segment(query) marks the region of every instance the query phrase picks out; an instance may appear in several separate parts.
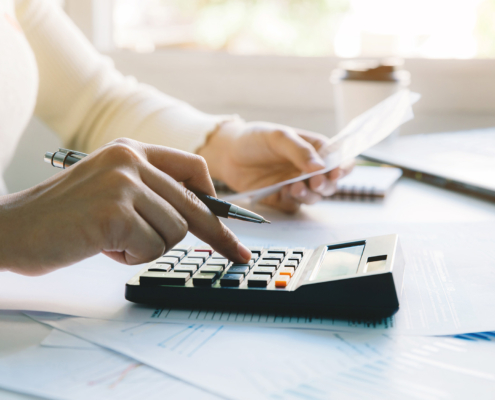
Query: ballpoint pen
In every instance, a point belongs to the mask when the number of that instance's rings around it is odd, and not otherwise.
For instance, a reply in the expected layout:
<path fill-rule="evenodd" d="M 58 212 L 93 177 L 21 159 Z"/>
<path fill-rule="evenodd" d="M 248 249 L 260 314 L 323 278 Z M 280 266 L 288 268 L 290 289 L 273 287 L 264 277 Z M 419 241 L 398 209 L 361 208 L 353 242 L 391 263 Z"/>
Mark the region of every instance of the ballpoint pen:
<path fill-rule="evenodd" d="M 230 203 L 202 193 L 194 192 L 199 199 L 216 215 L 220 217 L 258 223 L 271 223 L 259 215 L 250 211 Z M 51 152 L 45 152 L 44 161 L 55 167 L 63 169 L 70 166 L 83 159 L 88 154 L 67 149 L 59 148 L 59 150 L 53 153 Z"/>

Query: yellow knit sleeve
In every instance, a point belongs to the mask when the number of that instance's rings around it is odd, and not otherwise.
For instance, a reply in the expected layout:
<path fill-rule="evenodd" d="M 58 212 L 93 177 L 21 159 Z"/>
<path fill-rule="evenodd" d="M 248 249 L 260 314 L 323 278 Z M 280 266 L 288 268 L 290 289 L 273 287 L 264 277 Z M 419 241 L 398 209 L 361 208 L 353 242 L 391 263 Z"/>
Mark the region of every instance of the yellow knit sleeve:
<path fill-rule="evenodd" d="M 111 60 L 98 53 L 61 9 L 47 1 L 39 0 L 18 0 L 16 4 L 16 16 L 35 55 L 39 73 L 39 89 L 35 114 L 60 135 L 66 147 L 88 152 L 118 137 L 128 137 L 148 143 L 159 144 L 193 152 L 203 145 L 209 133 L 213 132 L 219 124 L 236 116 L 215 116 L 204 113 L 185 103 L 163 93 L 150 86 L 139 83 L 132 77 L 126 77 L 116 70 Z"/>

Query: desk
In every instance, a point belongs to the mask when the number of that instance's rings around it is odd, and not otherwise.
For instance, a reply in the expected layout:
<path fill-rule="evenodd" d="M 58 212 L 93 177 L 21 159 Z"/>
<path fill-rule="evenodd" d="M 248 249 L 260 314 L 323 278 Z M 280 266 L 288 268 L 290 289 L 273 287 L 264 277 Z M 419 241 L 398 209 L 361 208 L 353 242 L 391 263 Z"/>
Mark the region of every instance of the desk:
<path fill-rule="evenodd" d="M 403 177 L 385 200 L 376 202 L 344 201 L 325 201 L 309 207 L 304 207 L 298 215 L 288 217 L 260 206 L 256 209 L 273 222 L 290 220 L 319 222 L 328 226 L 340 224 L 408 222 L 466 222 L 495 221 L 495 204 L 458 193 L 448 191 Z M 5 312 L 0 312 L 0 357 L 17 352 L 30 346 L 38 344 L 48 335 L 51 329 L 34 322 L 17 312 Z M 0 399 L 33 399 L 34 397 L 21 395 L 0 390 Z"/>

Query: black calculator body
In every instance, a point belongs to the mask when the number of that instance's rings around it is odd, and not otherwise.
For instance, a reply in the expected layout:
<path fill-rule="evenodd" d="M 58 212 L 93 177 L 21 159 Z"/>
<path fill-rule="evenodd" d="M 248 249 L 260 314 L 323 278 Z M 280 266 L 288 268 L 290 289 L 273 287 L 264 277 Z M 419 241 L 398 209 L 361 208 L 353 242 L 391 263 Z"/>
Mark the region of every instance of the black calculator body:
<path fill-rule="evenodd" d="M 405 264 L 401 252 L 397 235 L 393 234 L 345 242 L 333 243 L 313 249 L 278 247 L 265 248 L 252 247 L 252 258 L 249 264 L 234 264 L 208 247 L 177 246 L 159 259 L 147 265 L 126 284 L 126 299 L 132 302 L 170 308 L 217 309 L 290 314 L 299 313 L 323 316 L 382 318 L 398 311 Z"/>

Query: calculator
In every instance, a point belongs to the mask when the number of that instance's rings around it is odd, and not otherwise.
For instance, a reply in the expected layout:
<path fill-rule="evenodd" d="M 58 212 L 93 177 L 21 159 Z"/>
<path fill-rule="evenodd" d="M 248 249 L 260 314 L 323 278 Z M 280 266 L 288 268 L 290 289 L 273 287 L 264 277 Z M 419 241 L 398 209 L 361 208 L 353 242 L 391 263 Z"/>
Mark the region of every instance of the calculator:
<path fill-rule="evenodd" d="M 247 264 L 236 264 L 206 246 L 177 245 L 163 256 L 142 268 L 126 285 L 125 299 L 137 303 L 165 307 L 211 310 L 215 309 L 287 314 L 300 313 L 322 316 L 367 317 L 373 318 L 390 316 L 398 310 L 405 264 L 396 234 L 322 245 L 315 249 L 282 247 L 250 247 L 252 258 Z"/>

